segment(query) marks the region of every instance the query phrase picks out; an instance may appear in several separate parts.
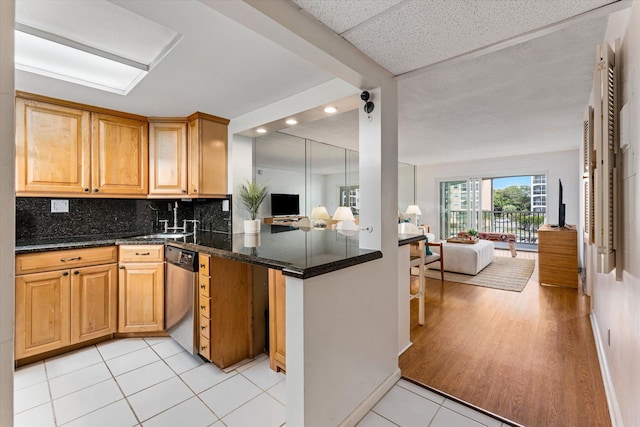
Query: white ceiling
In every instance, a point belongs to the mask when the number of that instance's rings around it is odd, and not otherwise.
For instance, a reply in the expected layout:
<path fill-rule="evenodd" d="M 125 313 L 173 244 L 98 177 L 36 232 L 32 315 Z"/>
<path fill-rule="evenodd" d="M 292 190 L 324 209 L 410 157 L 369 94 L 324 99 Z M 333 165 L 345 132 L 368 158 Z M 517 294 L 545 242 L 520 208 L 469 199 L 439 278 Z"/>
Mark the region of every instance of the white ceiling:
<path fill-rule="evenodd" d="M 399 77 L 399 161 L 415 164 L 427 164 L 573 149 L 577 149 L 580 139 L 582 113 L 588 102 L 596 44 L 603 39 L 608 13 L 617 7 L 608 6 L 605 13 L 587 11 L 612 2 L 608 0 L 508 0 L 473 1 L 441 0 L 295 0 L 296 4 Z M 232 119 L 331 80 L 334 77 L 196 0 L 114 0 L 115 4 L 183 35 L 181 42 L 125 97 L 16 71 L 16 89 L 149 116 L 185 116 L 197 110 Z M 353 112 L 288 128 L 287 133 L 349 148 L 357 146 L 357 115 Z M 20 5 L 28 0 L 17 0 L 17 22 L 26 17 Z M 112 32 L 118 32 L 117 22 L 108 22 Z"/>

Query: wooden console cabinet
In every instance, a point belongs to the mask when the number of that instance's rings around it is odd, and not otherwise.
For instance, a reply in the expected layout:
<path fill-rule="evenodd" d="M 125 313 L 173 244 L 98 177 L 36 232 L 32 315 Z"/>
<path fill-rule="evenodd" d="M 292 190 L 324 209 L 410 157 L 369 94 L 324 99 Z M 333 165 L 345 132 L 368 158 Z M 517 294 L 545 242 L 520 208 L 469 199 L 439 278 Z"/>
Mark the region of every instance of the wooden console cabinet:
<path fill-rule="evenodd" d="M 545 223 L 538 231 L 538 280 L 540 284 L 546 284 L 574 288 L 578 288 L 578 276 L 577 231 L 575 226 L 567 226 L 560 228 L 555 228 Z"/>

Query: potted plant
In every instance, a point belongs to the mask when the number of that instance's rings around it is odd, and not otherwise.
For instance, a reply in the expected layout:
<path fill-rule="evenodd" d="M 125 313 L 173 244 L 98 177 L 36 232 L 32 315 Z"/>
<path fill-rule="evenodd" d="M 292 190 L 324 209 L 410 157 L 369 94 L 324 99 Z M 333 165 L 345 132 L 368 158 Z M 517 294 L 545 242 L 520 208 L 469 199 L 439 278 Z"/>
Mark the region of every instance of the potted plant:
<path fill-rule="evenodd" d="M 242 204 L 249 213 L 251 220 L 244 220 L 244 233 L 251 233 L 255 234 L 260 232 L 260 220 L 255 219 L 261 205 L 268 194 L 267 185 L 265 184 L 259 184 L 255 182 L 247 180 L 246 183 L 240 186 L 239 197 Z"/>
<path fill-rule="evenodd" d="M 468 230 L 467 233 L 471 240 L 475 240 L 476 239 L 478 235 L 478 231 L 475 229 L 472 228 Z"/>

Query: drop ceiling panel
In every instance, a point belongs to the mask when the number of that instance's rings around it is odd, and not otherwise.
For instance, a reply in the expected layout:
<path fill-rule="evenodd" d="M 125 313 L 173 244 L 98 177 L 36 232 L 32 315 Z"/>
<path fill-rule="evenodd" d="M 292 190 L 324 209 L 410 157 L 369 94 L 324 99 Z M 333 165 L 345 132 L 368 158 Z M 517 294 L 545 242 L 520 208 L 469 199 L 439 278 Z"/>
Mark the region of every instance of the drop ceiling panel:
<path fill-rule="evenodd" d="M 337 33 L 340 34 L 402 2 L 404 0 L 342 0 L 338 1 L 316 0 L 293 0 L 303 9 Z"/>

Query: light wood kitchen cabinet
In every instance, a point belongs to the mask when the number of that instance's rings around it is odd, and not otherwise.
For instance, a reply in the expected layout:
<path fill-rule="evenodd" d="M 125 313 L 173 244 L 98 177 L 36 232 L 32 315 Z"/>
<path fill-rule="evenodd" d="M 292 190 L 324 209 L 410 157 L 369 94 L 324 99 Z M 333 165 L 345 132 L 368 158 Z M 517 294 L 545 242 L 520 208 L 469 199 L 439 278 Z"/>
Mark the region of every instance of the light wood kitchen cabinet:
<path fill-rule="evenodd" d="M 199 354 L 221 368 L 225 368 L 250 357 L 250 343 L 251 339 L 250 328 L 250 281 L 251 269 L 250 265 L 240 262 L 216 257 L 200 253 L 199 258 L 199 289 L 198 304 Z"/>
<path fill-rule="evenodd" d="M 188 183 L 187 178 L 188 167 L 187 146 L 187 120 L 179 121 L 172 119 L 149 118 L 149 195 L 168 196 L 183 196 L 187 194 Z"/>
<path fill-rule="evenodd" d="M 227 129 L 229 120 L 197 112 L 188 117 L 189 163 L 188 194 L 193 197 L 224 197 L 227 193 L 227 150 L 228 142 Z"/>
<path fill-rule="evenodd" d="M 21 359 L 82 342 L 112 334 L 116 329 L 116 253 L 115 246 L 85 249 L 56 251 L 16 255 L 16 293 L 15 358 Z"/>
<path fill-rule="evenodd" d="M 19 93 L 16 100 L 16 196 L 80 196 L 85 195 L 110 197 L 114 196 L 129 197 L 148 195 L 148 143 L 146 118 L 31 94 Z"/>
<path fill-rule="evenodd" d="M 17 276 L 15 280 L 15 322 L 15 358 L 19 359 L 57 349 L 70 345 L 70 320 L 71 316 L 70 301 L 70 276 L 69 271 L 55 271 L 51 272 L 30 274 L 23 276 Z"/>
<path fill-rule="evenodd" d="M 91 130 L 90 112 L 80 109 L 17 97 L 15 105 L 16 169 L 16 196 L 35 195 L 51 193 L 72 194 L 82 194 L 89 191 L 91 184 L 91 160 L 90 156 Z"/>
<path fill-rule="evenodd" d="M 151 332 L 164 330 L 164 258 L 163 245 L 121 245 L 119 249 L 119 281 L 118 332 L 124 333 L 135 332 Z"/>
<path fill-rule="evenodd" d="M 71 344 L 78 343 L 111 334 L 117 330 L 117 269 L 115 263 L 104 265 L 80 268 L 72 270 L 71 279 Z"/>
<path fill-rule="evenodd" d="M 99 113 L 92 113 L 92 172 L 93 192 L 105 195 L 146 195 L 148 191 L 148 151 L 147 122 L 139 120 Z"/>
<path fill-rule="evenodd" d="M 269 344 L 270 368 L 276 371 L 286 371 L 286 280 L 281 270 L 269 269 Z"/>

